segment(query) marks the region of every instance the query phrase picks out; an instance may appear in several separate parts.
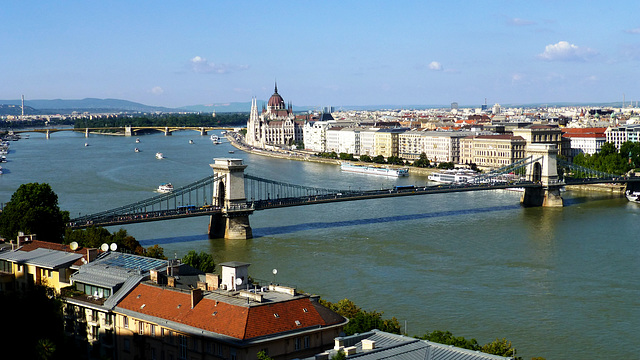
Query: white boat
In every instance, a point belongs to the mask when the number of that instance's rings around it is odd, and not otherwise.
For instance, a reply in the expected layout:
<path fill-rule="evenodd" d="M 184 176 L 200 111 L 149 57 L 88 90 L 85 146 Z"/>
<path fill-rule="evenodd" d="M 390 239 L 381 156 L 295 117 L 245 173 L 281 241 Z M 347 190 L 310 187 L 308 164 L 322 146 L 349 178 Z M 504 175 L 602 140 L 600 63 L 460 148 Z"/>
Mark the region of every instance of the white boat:
<path fill-rule="evenodd" d="M 168 193 L 173 191 L 173 185 L 170 183 L 163 183 L 165 184 L 161 184 L 158 188 L 157 191 L 163 193 Z"/>
<path fill-rule="evenodd" d="M 157 152 L 155 156 L 156 156 L 157 159 L 164 159 L 164 157 L 163 153 L 159 152 Z"/>
<path fill-rule="evenodd" d="M 138 143 L 140 143 L 140 139 L 138 138 L 136 138 L 135 142 Z"/>
<path fill-rule="evenodd" d="M 213 144 L 220 144 L 222 143 L 220 139 L 217 135 L 213 134 L 210 137 L 211 140 Z"/>
<path fill-rule="evenodd" d="M 406 168 L 392 169 L 387 167 L 383 167 L 360 165 L 356 165 L 349 163 L 341 163 L 341 169 L 342 171 L 358 173 L 374 175 L 388 176 L 393 177 L 402 177 L 408 175 L 408 169 Z"/>
<path fill-rule="evenodd" d="M 139 148 L 136 147 L 134 150 L 134 152 L 137 152 L 135 153 L 140 152 Z"/>
<path fill-rule="evenodd" d="M 87 147 L 89 146 L 89 143 L 85 143 L 84 146 Z"/>
<path fill-rule="evenodd" d="M 428 179 L 435 182 L 444 183 L 464 183 L 468 182 L 478 175 L 475 171 L 463 169 L 464 170 L 446 170 L 429 175 Z"/>
<path fill-rule="evenodd" d="M 228 153 L 232 154 L 235 152 L 233 150 L 229 150 Z"/>
<path fill-rule="evenodd" d="M 629 201 L 634 202 L 639 202 L 640 204 L 640 191 L 636 191 L 628 190 L 625 193 L 625 195 Z"/>
<path fill-rule="evenodd" d="M 6 156 L 2 155 L 0 155 L 0 162 L 7 162 L 7 160 Z"/>
<path fill-rule="evenodd" d="M 189 142 L 189 144 L 194 144 L 194 141 L 190 139 Z"/>

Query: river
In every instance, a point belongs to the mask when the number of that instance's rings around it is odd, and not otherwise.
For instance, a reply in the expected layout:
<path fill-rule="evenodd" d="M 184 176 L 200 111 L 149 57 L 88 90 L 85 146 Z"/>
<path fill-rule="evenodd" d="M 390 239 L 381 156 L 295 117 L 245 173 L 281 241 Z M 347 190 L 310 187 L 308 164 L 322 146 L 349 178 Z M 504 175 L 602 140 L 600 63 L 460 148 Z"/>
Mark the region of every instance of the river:
<path fill-rule="evenodd" d="M 535 356 L 553 359 L 639 358 L 640 348 L 637 332 L 640 327 L 640 205 L 603 193 L 566 192 L 563 209 L 520 208 L 518 192 L 495 191 L 443 194 L 315 205 L 255 212 L 250 219 L 255 238 L 250 240 L 209 240 L 206 235 L 208 219 L 203 217 L 130 225 L 123 227 L 145 246 L 160 244 L 168 257 L 181 257 L 191 249 L 210 252 L 217 263 L 234 260 L 252 263 L 250 273 L 253 278 L 273 280 L 272 269 L 278 270 L 274 280 L 335 301 L 348 297 L 364 309 L 382 311 L 385 317 L 395 316 L 411 336 L 435 330 L 450 330 L 454 335 L 475 338 L 482 344 L 504 337 L 511 341 L 525 360 Z M 339 172 L 338 166 L 262 157 L 235 150 L 227 143 L 213 146 L 209 138 L 194 131 L 183 131 L 167 137 L 161 134 L 140 136 L 139 145 L 133 137 L 91 135 L 87 140 L 81 133 L 53 133 L 48 141 L 41 133 L 13 143 L 0 180 L 0 202 L 5 203 L 22 182 L 47 182 L 59 196 L 60 207 L 75 216 L 110 209 L 152 196 L 159 183 L 172 182 L 177 188 L 213 173 L 209 165 L 214 157 L 242 158 L 248 166 L 247 173 L 275 180 L 320 187 L 370 189 L 410 184 L 425 184 L 427 178 L 415 176 L 397 179 Z M 163 152 L 167 159 L 156 160 L 155 152 Z"/>

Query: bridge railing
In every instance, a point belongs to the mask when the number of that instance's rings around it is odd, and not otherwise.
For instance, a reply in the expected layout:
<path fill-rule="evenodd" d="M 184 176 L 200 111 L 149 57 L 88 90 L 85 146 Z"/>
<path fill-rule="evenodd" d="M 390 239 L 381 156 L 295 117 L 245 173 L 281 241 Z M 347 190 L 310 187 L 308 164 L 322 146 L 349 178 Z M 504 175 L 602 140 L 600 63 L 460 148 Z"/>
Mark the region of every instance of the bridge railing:
<path fill-rule="evenodd" d="M 326 188 L 319 188 L 294 184 L 262 178 L 245 173 L 245 193 L 248 200 L 255 201 L 288 198 L 293 198 L 309 196 L 318 196 L 330 194 L 345 193 L 351 191 Z"/>

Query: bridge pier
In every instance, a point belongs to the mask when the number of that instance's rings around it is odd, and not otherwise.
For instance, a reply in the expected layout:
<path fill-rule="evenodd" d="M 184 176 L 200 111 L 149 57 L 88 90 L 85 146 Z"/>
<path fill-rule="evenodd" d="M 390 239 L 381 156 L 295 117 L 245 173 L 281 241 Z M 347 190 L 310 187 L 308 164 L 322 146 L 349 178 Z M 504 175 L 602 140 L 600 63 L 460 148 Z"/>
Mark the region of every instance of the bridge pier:
<path fill-rule="evenodd" d="M 49 129 L 47 129 L 45 134 L 45 138 L 48 139 L 50 139 L 50 135 L 51 133 Z"/>
<path fill-rule="evenodd" d="M 165 126 L 164 135 L 167 136 L 171 136 L 172 134 L 172 133 L 167 126 L 166 128 Z"/>
<path fill-rule="evenodd" d="M 132 136 L 133 132 L 132 131 L 132 127 L 130 125 L 126 125 L 128 126 L 125 126 L 124 135 L 126 136 L 130 136 L 128 137 Z"/>
<path fill-rule="evenodd" d="M 560 189 L 564 184 L 558 181 L 557 164 L 557 156 L 558 150 L 556 145 L 550 144 L 531 144 L 526 147 L 526 153 L 534 158 L 540 157 L 540 160 L 532 163 L 527 167 L 527 179 L 540 184 L 540 187 L 530 188 L 526 188 L 521 198 L 520 202 L 523 206 L 528 207 L 542 206 L 545 207 L 563 207 L 563 200 L 560 193 Z"/>
<path fill-rule="evenodd" d="M 85 138 L 88 138 L 89 136 L 89 128 L 86 128 L 85 131 Z"/>
<path fill-rule="evenodd" d="M 520 200 L 521 205 L 525 207 L 563 207 L 563 199 L 560 193 L 560 186 L 550 186 L 546 187 L 540 186 L 541 187 L 529 188 L 525 188 Z"/>
<path fill-rule="evenodd" d="M 208 132 L 207 131 L 204 127 L 201 127 L 200 130 L 200 135 L 202 136 L 206 136 Z"/>
<path fill-rule="evenodd" d="M 221 207 L 222 212 L 211 216 L 209 227 L 209 237 L 214 238 L 237 239 L 248 239 L 252 238 L 252 231 L 249 221 L 249 215 L 253 213 L 253 209 L 247 206 L 244 183 L 244 170 L 247 166 L 240 159 L 220 158 L 216 158 L 211 166 L 215 175 L 223 177 L 213 188 L 213 195 L 212 204 Z"/>

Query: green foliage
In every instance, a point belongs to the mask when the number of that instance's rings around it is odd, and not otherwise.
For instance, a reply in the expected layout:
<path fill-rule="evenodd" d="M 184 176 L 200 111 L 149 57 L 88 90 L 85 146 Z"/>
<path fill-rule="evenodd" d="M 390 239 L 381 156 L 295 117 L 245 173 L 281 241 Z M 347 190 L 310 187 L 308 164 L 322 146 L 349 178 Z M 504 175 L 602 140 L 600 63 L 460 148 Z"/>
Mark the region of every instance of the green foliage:
<path fill-rule="evenodd" d="M 640 143 L 626 142 L 622 144 L 619 152 L 612 143 L 608 142 L 602 145 L 600 152 L 592 155 L 580 153 L 574 157 L 573 162 L 574 164 L 599 171 L 615 174 L 623 174 L 636 167 L 640 166 Z M 571 176 L 578 178 L 590 176 L 589 175 L 574 171 Z"/>
<path fill-rule="evenodd" d="M 206 273 L 210 273 L 214 271 L 215 267 L 213 258 L 210 254 L 203 252 L 198 253 L 193 249 L 182 258 L 182 262 L 186 264 L 202 271 Z"/>
<path fill-rule="evenodd" d="M 346 360 L 346 355 L 342 349 L 340 349 L 336 354 L 331 357 L 331 360 Z"/>
<path fill-rule="evenodd" d="M 264 350 L 262 350 L 257 353 L 257 359 L 260 360 L 273 360 L 272 358 L 268 356 Z"/>
<path fill-rule="evenodd" d="M 415 160 L 412 165 L 416 167 L 420 167 L 423 168 L 428 167 L 430 166 L 430 162 L 426 155 L 424 152 L 420 154 L 419 159 Z"/>
<path fill-rule="evenodd" d="M 515 357 L 516 350 L 512 346 L 511 342 L 504 338 L 502 339 L 497 339 L 490 343 L 483 345 L 480 351 L 490 354 L 506 357 Z"/>
<path fill-rule="evenodd" d="M 383 313 L 375 311 L 369 312 L 361 309 L 350 300 L 346 299 L 341 300 L 335 304 L 321 299 L 320 303 L 324 306 L 334 311 L 344 317 L 349 319 L 349 323 L 345 326 L 344 331 L 347 336 L 352 334 L 365 332 L 374 329 L 396 334 L 400 334 L 400 325 L 397 319 L 394 317 L 390 319 L 383 319 L 382 317 Z"/>
<path fill-rule="evenodd" d="M 468 340 L 463 337 L 455 337 L 451 332 L 447 331 L 441 331 L 437 330 L 417 338 L 447 345 L 451 345 L 462 348 L 472 350 L 480 350 L 481 348 L 476 339 L 472 339 Z"/>
<path fill-rule="evenodd" d="M 54 242 L 62 242 L 66 224 L 69 220 L 69 213 L 66 211 L 61 211 L 58 205 L 58 198 L 49 185 L 45 183 L 28 183 L 20 186 L 12 196 L 10 201 L 6 205 L 0 216 L 0 233 L 3 237 L 12 239 L 17 237 L 18 232 L 22 231 L 26 234 L 36 234 L 38 239 Z"/>
<path fill-rule="evenodd" d="M 0 292 L 0 309 L 22 309 L 18 311 L 4 311 L 2 317 L 2 323 L 10 327 L 10 331 L 3 331 L 1 343 L 4 345 L 2 349 L 3 358 L 12 358 L 8 354 L 20 354 L 19 359 L 76 359 L 81 352 L 76 346 L 74 339 L 67 338 L 62 330 L 64 326 L 61 300 L 53 296 L 52 292 L 44 286 L 36 285 L 25 290 L 17 292 Z"/>
<path fill-rule="evenodd" d="M 69 244 L 74 241 L 78 243 L 80 246 L 90 248 L 99 248 L 102 244 L 107 243 L 107 244 L 116 243 L 118 247 L 118 249 L 140 255 L 145 255 L 146 251 L 133 236 L 128 235 L 127 231 L 121 228 L 116 232 L 112 234 L 106 229 L 101 227 L 92 226 L 86 229 L 67 229 L 65 235 L 64 243 Z"/>
<path fill-rule="evenodd" d="M 391 156 L 386 160 L 388 164 L 399 165 L 404 165 L 404 160 L 401 158 L 397 156 Z"/>
<path fill-rule="evenodd" d="M 335 152 L 333 151 L 329 153 L 325 152 L 318 153 L 317 156 L 319 156 L 323 158 L 336 159 L 338 159 L 338 154 Z"/>
<path fill-rule="evenodd" d="M 148 257 L 166 260 L 167 258 L 164 254 L 164 249 L 158 245 L 156 244 L 152 246 L 147 248 L 144 255 Z"/>
<path fill-rule="evenodd" d="M 443 169 L 448 170 L 456 168 L 453 162 L 441 162 L 443 163 L 439 163 L 437 167 L 439 169 Z"/>
<path fill-rule="evenodd" d="M 340 153 L 339 155 L 339 159 L 342 160 L 348 160 L 352 161 L 355 160 L 353 154 L 344 153 Z"/>
<path fill-rule="evenodd" d="M 372 157 L 372 162 L 379 164 L 384 164 L 386 161 L 383 155 L 378 155 L 373 158 Z"/>
<path fill-rule="evenodd" d="M 372 158 L 368 155 L 364 154 L 366 155 L 361 155 L 359 158 L 360 161 L 365 162 L 372 162 Z"/>

